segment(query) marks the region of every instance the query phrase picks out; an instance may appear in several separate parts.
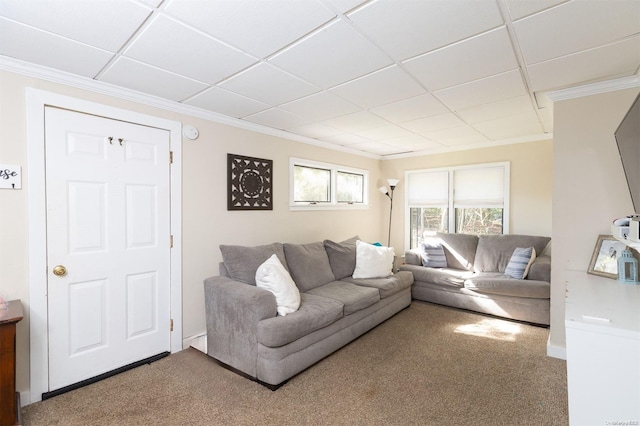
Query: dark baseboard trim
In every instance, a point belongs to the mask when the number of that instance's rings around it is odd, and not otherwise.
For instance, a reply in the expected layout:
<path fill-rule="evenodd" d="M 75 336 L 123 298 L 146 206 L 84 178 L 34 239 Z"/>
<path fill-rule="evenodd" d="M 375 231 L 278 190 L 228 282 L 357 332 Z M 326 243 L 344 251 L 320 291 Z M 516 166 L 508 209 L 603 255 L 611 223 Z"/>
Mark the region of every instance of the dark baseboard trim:
<path fill-rule="evenodd" d="M 99 381 L 123 372 L 145 364 L 149 364 L 170 355 L 170 352 L 164 352 L 159 354 L 158 354 L 133 363 L 124 366 L 99 375 L 52 391 L 48 392 L 42 394 L 42 401 L 64 393 L 74 390 Z"/>

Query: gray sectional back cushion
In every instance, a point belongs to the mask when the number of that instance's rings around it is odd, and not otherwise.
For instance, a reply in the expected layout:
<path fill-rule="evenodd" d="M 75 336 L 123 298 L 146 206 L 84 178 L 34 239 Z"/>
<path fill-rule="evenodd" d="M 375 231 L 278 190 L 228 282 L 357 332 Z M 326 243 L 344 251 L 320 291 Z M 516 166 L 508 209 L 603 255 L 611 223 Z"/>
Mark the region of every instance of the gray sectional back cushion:
<path fill-rule="evenodd" d="M 296 244 L 284 243 L 284 250 L 291 275 L 299 290 L 304 292 L 335 280 L 323 242 L 316 242 L 307 244 Z"/>
<path fill-rule="evenodd" d="M 233 279 L 239 281 L 249 284 L 255 285 L 255 275 L 258 267 L 275 253 L 285 268 L 288 268 L 282 243 L 273 243 L 266 245 L 251 247 L 228 245 L 220 245 L 223 261 L 229 276 Z"/>
<path fill-rule="evenodd" d="M 474 270 L 478 272 L 504 272 L 515 249 L 519 247 L 525 248 L 532 246 L 535 248 L 537 256 L 542 253 L 550 240 L 550 237 L 520 235 L 480 235 L 474 265 Z"/>
<path fill-rule="evenodd" d="M 476 235 L 462 234 L 456 234 L 442 233 L 438 232 L 437 236 L 442 242 L 447 262 L 447 267 L 450 268 L 468 270 L 473 270 L 478 242 L 478 238 Z"/>
<path fill-rule="evenodd" d="M 337 243 L 330 240 L 325 240 L 323 243 L 328 256 L 332 271 L 336 280 L 339 280 L 351 276 L 355 270 L 356 260 L 356 242 L 359 238 L 358 235 L 347 240 Z"/>

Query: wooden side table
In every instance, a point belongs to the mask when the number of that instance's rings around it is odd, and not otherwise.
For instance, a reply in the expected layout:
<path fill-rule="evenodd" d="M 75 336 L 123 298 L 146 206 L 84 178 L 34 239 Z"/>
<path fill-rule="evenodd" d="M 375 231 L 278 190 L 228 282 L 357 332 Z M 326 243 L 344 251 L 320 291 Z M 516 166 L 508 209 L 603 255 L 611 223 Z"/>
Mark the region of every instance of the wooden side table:
<path fill-rule="evenodd" d="M 16 379 L 16 325 L 23 317 L 22 306 L 20 300 L 8 301 L 8 309 L 0 309 L 0 426 L 16 425 L 19 421 L 20 415 L 20 403 L 19 394 L 15 391 Z"/>

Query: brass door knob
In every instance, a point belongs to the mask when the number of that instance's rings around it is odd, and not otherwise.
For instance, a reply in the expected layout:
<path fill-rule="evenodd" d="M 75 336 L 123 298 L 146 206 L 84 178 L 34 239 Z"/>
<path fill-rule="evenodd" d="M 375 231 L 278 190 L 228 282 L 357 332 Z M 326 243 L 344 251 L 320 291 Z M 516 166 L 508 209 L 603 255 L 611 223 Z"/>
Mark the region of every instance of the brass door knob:
<path fill-rule="evenodd" d="M 65 276 L 67 271 L 65 266 L 61 265 L 58 265 L 54 267 L 52 271 L 54 275 L 59 276 Z"/>

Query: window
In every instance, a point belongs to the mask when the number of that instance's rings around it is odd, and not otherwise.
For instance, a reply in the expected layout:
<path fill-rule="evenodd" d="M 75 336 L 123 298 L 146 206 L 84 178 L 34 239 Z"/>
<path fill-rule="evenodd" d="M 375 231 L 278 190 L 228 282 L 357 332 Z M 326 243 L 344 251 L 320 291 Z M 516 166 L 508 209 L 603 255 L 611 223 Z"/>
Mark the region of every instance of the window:
<path fill-rule="evenodd" d="M 290 158 L 290 205 L 292 210 L 322 209 L 359 208 L 367 207 L 368 199 L 366 188 L 368 187 L 368 174 L 366 170 L 355 169 L 338 165 L 317 162 L 294 158 Z"/>
<path fill-rule="evenodd" d="M 508 228 L 509 162 L 469 166 L 411 171 L 406 173 L 406 197 L 408 220 L 409 248 L 417 247 L 424 237 L 437 232 L 448 232 L 478 234 L 503 234 Z"/>

